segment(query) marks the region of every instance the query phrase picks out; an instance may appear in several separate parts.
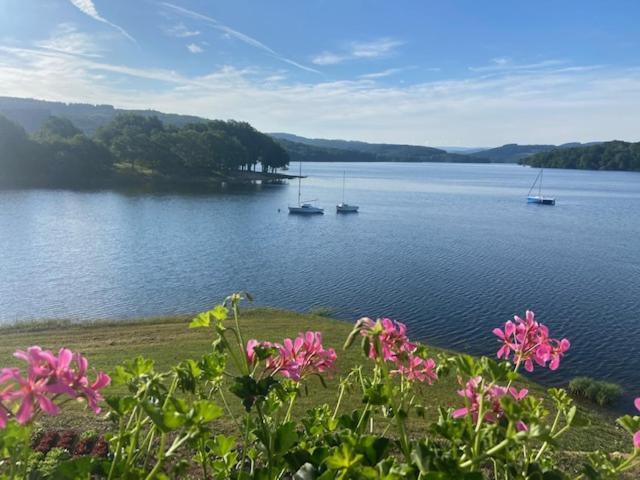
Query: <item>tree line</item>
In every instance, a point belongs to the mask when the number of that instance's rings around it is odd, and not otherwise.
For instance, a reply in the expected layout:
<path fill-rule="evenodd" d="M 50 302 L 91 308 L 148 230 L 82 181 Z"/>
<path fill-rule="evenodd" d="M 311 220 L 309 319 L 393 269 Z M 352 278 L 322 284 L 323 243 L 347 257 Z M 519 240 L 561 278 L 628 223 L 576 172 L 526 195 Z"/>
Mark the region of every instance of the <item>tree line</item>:
<path fill-rule="evenodd" d="M 536 167 L 541 167 L 575 169 L 604 170 L 640 171 L 640 142 L 634 143 L 619 141 L 613 141 L 590 146 L 582 147 L 556 149 L 539 153 L 521 160 L 520 163 Z"/>
<path fill-rule="evenodd" d="M 34 135 L 28 135 L 23 128 L 0 115 L 0 184 L 19 186 L 90 186 L 152 176 L 193 179 L 210 178 L 222 179 L 238 171 L 255 171 L 259 164 L 263 172 L 273 172 L 288 165 L 289 157 L 286 151 L 270 137 L 259 132 L 246 122 L 216 120 L 179 126 L 165 125 L 157 117 L 122 113 L 98 129 L 93 137 L 88 137 L 68 119 L 51 116 Z"/>

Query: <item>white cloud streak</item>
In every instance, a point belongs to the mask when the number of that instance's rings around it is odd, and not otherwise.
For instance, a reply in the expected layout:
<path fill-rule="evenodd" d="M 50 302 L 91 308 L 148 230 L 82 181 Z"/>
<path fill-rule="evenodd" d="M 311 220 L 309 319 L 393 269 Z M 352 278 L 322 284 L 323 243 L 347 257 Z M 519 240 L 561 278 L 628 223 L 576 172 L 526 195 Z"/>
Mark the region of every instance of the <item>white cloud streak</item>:
<path fill-rule="evenodd" d="M 390 68 L 385 70 L 377 72 L 374 72 L 366 74 L 360 75 L 359 78 L 364 79 L 375 79 L 387 77 L 397 74 L 405 70 L 401 68 Z"/>
<path fill-rule="evenodd" d="M 421 144 L 428 138 L 433 145 L 497 145 L 511 142 L 526 143 L 557 143 L 614 139 L 639 141 L 640 68 L 613 69 L 578 66 L 497 72 L 490 75 L 470 73 L 469 78 L 425 82 L 403 86 L 380 86 L 369 79 L 308 83 L 287 83 L 270 72 L 224 66 L 202 76 L 187 76 L 166 69 L 138 68 L 113 64 L 84 56 L 41 48 L 22 48 L 0 45 L 0 80 L 4 95 L 41 98 L 71 102 L 110 103 L 123 108 L 153 108 L 163 111 L 199 115 L 210 118 L 234 118 L 248 121 L 263 131 L 287 131 L 313 137 L 359 139 L 368 141 Z"/>
<path fill-rule="evenodd" d="M 229 36 L 238 40 L 250 46 L 260 50 L 277 59 L 288 64 L 305 71 L 320 74 L 318 70 L 306 66 L 286 57 L 281 55 L 265 44 L 254 38 L 225 25 L 212 17 L 163 1 L 162 5 L 182 15 L 200 20 Z"/>
<path fill-rule="evenodd" d="M 126 31 L 121 27 L 109 21 L 103 17 L 99 14 L 96 7 L 92 0 L 69 0 L 73 5 L 85 14 L 90 17 L 98 21 L 106 24 L 117 30 L 128 39 L 135 43 L 137 43 L 135 39 Z"/>
<path fill-rule="evenodd" d="M 201 35 L 201 32 L 198 30 L 192 30 L 187 27 L 184 23 L 181 22 L 171 27 L 165 28 L 165 32 L 167 35 L 179 38 L 186 38 L 193 37 Z"/>
<path fill-rule="evenodd" d="M 393 55 L 398 47 L 404 44 L 402 41 L 389 38 L 381 38 L 370 42 L 351 42 L 345 50 L 338 52 L 325 51 L 313 57 L 311 62 L 317 65 L 336 65 L 350 60 L 367 59 L 374 59 Z"/>

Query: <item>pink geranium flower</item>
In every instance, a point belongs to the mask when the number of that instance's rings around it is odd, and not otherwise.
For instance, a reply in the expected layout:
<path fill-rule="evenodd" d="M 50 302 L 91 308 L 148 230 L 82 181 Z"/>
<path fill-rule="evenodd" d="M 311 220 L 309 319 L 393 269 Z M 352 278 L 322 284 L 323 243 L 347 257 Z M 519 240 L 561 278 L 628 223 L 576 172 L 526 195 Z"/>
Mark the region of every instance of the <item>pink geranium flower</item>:
<path fill-rule="evenodd" d="M 407 328 L 405 324 L 387 318 L 379 319 L 375 321 L 367 318 L 364 321 L 363 327 L 360 333 L 371 340 L 369 350 L 369 358 L 374 359 L 379 356 L 386 361 L 394 361 L 400 353 L 404 352 L 409 353 L 415 350 L 416 345 L 410 342 L 406 334 Z M 377 351 L 375 339 L 379 340 L 381 351 Z"/>
<path fill-rule="evenodd" d="M 246 352 L 247 358 L 250 364 L 254 365 L 257 361 L 255 349 L 259 347 L 274 347 L 278 353 L 267 358 L 265 369 L 270 375 L 280 374 L 297 382 L 301 381 L 306 376 L 328 372 L 334 369 L 337 356 L 333 348 L 325 349 L 322 343 L 322 336 L 320 332 L 306 331 L 294 339 L 285 338 L 282 344 L 277 343 L 261 342 L 254 340 L 247 341 Z"/>
<path fill-rule="evenodd" d="M 436 366 L 435 362 L 432 358 L 424 359 L 415 355 L 409 355 L 408 360 L 404 362 L 397 360 L 396 363 L 396 369 L 391 371 L 392 374 L 399 374 L 404 376 L 409 380 L 422 382 L 426 382 L 430 385 L 437 379 Z"/>
<path fill-rule="evenodd" d="M 534 312 L 527 309 L 525 319 L 514 315 L 514 322 L 508 320 L 504 325 L 504 329 L 496 328 L 492 331 L 499 339 L 501 346 L 497 352 L 497 358 L 507 360 L 512 357 L 516 363 L 524 363 L 524 368 L 529 372 L 534 371 L 534 364 L 544 367 L 548 366 L 551 370 L 555 370 L 559 367 L 561 359 L 570 347 L 570 342 L 566 339 L 561 340 L 550 338 L 548 327 L 536 321 Z"/>
<path fill-rule="evenodd" d="M 0 396 L 0 427 L 5 426 L 9 413 L 15 410 L 15 418 L 20 424 L 29 423 L 40 411 L 54 416 L 61 410 L 55 401 L 60 395 L 65 395 L 73 399 L 84 398 L 95 413 L 101 412 L 98 403 L 103 399 L 99 391 L 110 383 L 109 376 L 99 371 L 94 382 L 90 382 L 87 376 L 88 362 L 82 355 L 63 348 L 56 355 L 35 345 L 25 351 L 16 351 L 15 357 L 28 362 L 27 375 L 23 376 L 18 368 L 5 368 L 0 371 L 0 385 L 6 385 Z"/>
<path fill-rule="evenodd" d="M 495 385 L 488 387 L 482 387 L 482 377 L 478 376 L 468 380 L 462 389 L 456 393 L 467 400 L 468 406 L 454 410 L 452 414 L 453 418 L 459 418 L 465 416 L 471 416 L 473 423 L 477 423 L 480 407 L 480 401 L 483 400 L 484 410 L 483 421 L 494 423 L 504 416 L 504 411 L 500 403 L 500 399 L 506 395 L 511 395 L 515 400 L 520 401 L 528 394 L 528 389 L 523 389 L 519 391 L 515 387 L 508 388 Z M 529 429 L 524 422 L 518 421 L 515 426 L 520 431 Z"/>
<path fill-rule="evenodd" d="M 7 392 L 7 396 L 11 401 L 19 403 L 19 407 L 15 415 L 16 419 L 19 423 L 24 424 L 31 420 L 34 414 L 34 410 L 39 407 L 44 412 L 51 415 L 57 415 L 59 412 L 59 407 L 53 403 L 50 397 L 53 393 L 48 384 L 49 380 L 47 376 L 38 376 L 30 372 L 27 378 L 23 377 L 17 368 L 4 369 L 0 377 L 13 381 L 16 387 Z"/>
<path fill-rule="evenodd" d="M 246 348 L 246 356 L 249 364 L 253 365 L 257 362 L 257 358 L 255 350 L 257 348 L 269 348 L 274 346 L 271 342 L 260 342 L 254 339 L 250 339 L 247 343 Z"/>
<path fill-rule="evenodd" d="M 359 320 L 360 328 L 360 334 L 369 340 L 368 357 L 394 363 L 395 367 L 390 373 L 396 375 L 401 375 L 412 381 L 426 382 L 432 384 L 437 378 L 435 360 L 427 359 L 415 354 L 419 346 L 410 341 L 407 335 L 407 328 L 405 324 L 388 318 L 373 320 L 369 318 Z"/>

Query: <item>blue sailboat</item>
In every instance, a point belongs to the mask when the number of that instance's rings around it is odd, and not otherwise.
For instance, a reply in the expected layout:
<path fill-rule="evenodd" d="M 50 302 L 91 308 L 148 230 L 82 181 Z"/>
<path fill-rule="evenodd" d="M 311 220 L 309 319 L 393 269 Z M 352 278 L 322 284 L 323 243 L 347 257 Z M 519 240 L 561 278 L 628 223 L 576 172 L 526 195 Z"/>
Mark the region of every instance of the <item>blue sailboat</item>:
<path fill-rule="evenodd" d="M 555 206 L 555 198 L 547 197 L 543 197 L 542 192 L 543 168 L 541 168 L 539 173 L 531 187 L 528 193 L 527 199 L 527 203 L 531 204 L 548 205 Z M 531 194 L 536 185 L 538 183 L 538 195 L 533 195 Z"/>

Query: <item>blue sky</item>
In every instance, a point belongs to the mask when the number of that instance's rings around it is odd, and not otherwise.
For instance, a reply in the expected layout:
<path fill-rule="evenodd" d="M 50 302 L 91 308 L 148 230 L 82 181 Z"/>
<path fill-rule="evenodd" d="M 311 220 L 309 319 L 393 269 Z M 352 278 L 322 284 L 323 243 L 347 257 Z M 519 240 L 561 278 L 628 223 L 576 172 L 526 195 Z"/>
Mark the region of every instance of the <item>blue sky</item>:
<path fill-rule="evenodd" d="M 640 57 L 639 1 L 399 0 L 215 0 L 0 0 L 0 94 L 75 102 L 108 103 L 127 108 L 152 108 L 164 111 L 245 120 L 264 131 L 285 131 L 306 136 L 429 145 L 491 146 L 507 143 L 555 143 L 615 139 L 640 141 Z"/>

